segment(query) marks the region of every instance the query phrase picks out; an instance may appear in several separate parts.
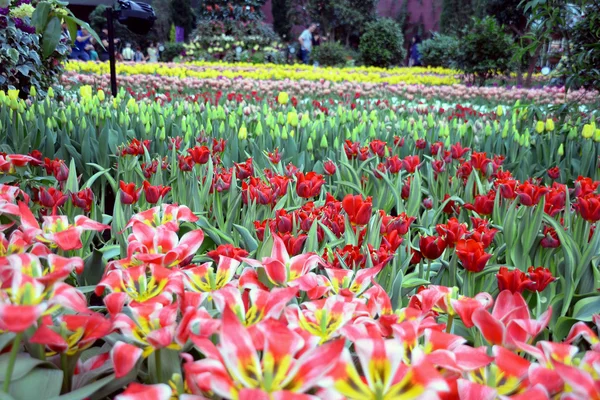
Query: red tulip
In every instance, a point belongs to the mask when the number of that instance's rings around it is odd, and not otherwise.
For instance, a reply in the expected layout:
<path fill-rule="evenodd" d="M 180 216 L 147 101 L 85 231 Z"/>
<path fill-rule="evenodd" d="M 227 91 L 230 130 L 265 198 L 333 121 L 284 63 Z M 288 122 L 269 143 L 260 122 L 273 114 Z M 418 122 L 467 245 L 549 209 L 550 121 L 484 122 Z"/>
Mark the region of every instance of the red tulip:
<path fill-rule="evenodd" d="M 434 142 L 430 147 L 430 154 L 433 156 L 437 156 L 440 152 L 440 150 L 444 148 L 444 144 L 445 143 L 437 141 L 439 142 Z"/>
<path fill-rule="evenodd" d="M 67 199 L 67 195 L 63 194 L 61 191 L 54 188 L 53 187 L 46 189 L 43 187 L 39 187 L 39 201 L 42 206 L 53 210 L 53 212 L 59 207 L 60 207 L 65 203 Z"/>
<path fill-rule="evenodd" d="M 442 210 L 444 213 L 449 214 L 454 214 L 452 213 L 458 214 L 460 211 L 460 206 L 453 200 L 451 200 L 447 202 Z M 452 197 L 448 194 L 444 194 L 444 202 L 445 202 Z"/>
<path fill-rule="evenodd" d="M 543 231 L 544 237 L 541 241 L 540 243 L 542 247 L 547 248 L 557 248 L 560 246 L 560 242 L 558 238 L 556 231 L 552 228 L 545 226 Z"/>
<path fill-rule="evenodd" d="M 453 248 L 458 241 L 464 237 L 467 231 L 467 227 L 466 224 L 461 224 L 457 219 L 453 217 L 448 220 L 447 224 L 437 224 L 436 229 L 437 233 L 443 238 L 445 242 L 447 247 Z"/>
<path fill-rule="evenodd" d="M 394 140 L 393 141 L 395 146 L 399 147 L 403 147 L 404 145 L 405 140 L 404 137 L 396 136 L 394 136 Z"/>
<path fill-rule="evenodd" d="M 423 199 L 422 203 L 425 209 L 430 210 L 432 209 L 433 205 L 433 201 L 431 197 L 426 197 L 428 198 Z"/>
<path fill-rule="evenodd" d="M 548 169 L 547 173 L 549 178 L 553 180 L 559 179 L 560 177 L 560 168 L 556 167 L 554 167 L 549 169 Z"/>
<path fill-rule="evenodd" d="M 465 204 L 464 207 L 469 210 L 474 211 L 480 215 L 491 215 L 493 211 L 494 205 L 495 195 L 495 191 L 491 190 L 488 194 L 484 195 L 477 195 L 473 204 Z"/>
<path fill-rule="evenodd" d="M 496 187 L 499 187 L 502 198 L 511 200 L 516 198 L 517 196 L 515 191 L 519 182 L 515 179 L 511 177 L 507 179 L 497 179 L 494 183 Z"/>
<path fill-rule="evenodd" d="M 401 170 L 403 165 L 403 161 L 396 155 L 387 158 L 386 162 L 386 166 L 389 172 L 393 174 L 397 174 Z"/>
<path fill-rule="evenodd" d="M 358 156 L 360 143 L 356 142 L 351 142 L 350 140 L 346 140 L 344 144 L 344 150 L 346 154 L 346 156 L 350 159 L 356 158 Z"/>
<path fill-rule="evenodd" d="M 456 253 L 464 268 L 471 272 L 479 272 L 483 270 L 487 262 L 491 258 L 491 254 L 486 253 L 482 244 L 472 239 L 464 239 L 457 242 L 456 247 Z"/>
<path fill-rule="evenodd" d="M 234 259 L 238 261 L 242 261 L 242 258 L 248 256 L 248 252 L 243 249 L 235 247 L 230 244 L 224 244 L 220 245 L 214 250 L 207 252 L 207 256 L 214 260 L 217 263 L 222 255 L 223 256 Z"/>
<path fill-rule="evenodd" d="M 333 161 L 329 160 L 327 160 L 323 165 L 325 174 L 328 175 L 333 175 L 336 173 L 337 169 L 336 165 Z"/>
<path fill-rule="evenodd" d="M 297 174 L 297 182 L 296 191 L 299 196 L 303 198 L 309 198 L 319 196 L 322 186 L 325 182 L 322 175 L 316 173 L 311 171 L 306 174 L 300 173 Z"/>
<path fill-rule="evenodd" d="M 278 164 L 281 160 L 281 154 L 280 154 L 278 149 L 275 149 L 274 152 L 270 153 L 268 153 L 268 157 L 270 161 L 274 164 Z"/>
<path fill-rule="evenodd" d="M 473 152 L 470 160 L 472 165 L 474 169 L 478 170 L 484 174 L 484 175 L 488 175 L 487 172 L 487 168 L 490 163 L 492 163 L 492 160 L 490 160 L 485 152 L 481 153 L 477 152 Z"/>
<path fill-rule="evenodd" d="M 537 205 L 542 197 L 547 193 L 549 189 L 545 187 L 541 186 L 534 185 L 529 182 L 525 182 L 517 187 L 516 192 L 522 205 L 527 206 L 532 206 Z"/>
<path fill-rule="evenodd" d="M 418 139 L 415 143 L 416 148 L 419 149 L 425 149 L 427 145 L 427 144 L 426 140 L 421 138 L 422 139 Z"/>
<path fill-rule="evenodd" d="M 143 189 L 145 194 L 146 201 L 150 204 L 155 204 L 168 193 L 172 187 L 159 185 L 160 186 L 152 186 L 148 181 L 144 181 L 143 185 Z"/>
<path fill-rule="evenodd" d="M 405 157 L 402 161 L 403 169 L 409 173 L 413 173 L 419 168 L 420 160 L 419 156 L 417 155 L 412 155 L 414 156 L 409 156 Z"/>
<path fill-rule="evenodd" d="M 496 275 L 498 286 L 499 291 L 509 290 L 513 293 L 522 293 L 529 285 L 533 283 L 530 279 L 528 279 L 527 275 L 521 271 L 517 269 L 511 271 L 506 267 L 501 267 L 499 271 Z"/>
<path fill-rule="evenodd" d="M 260 221 L 255 221 L 253 222 L 256 233 L 257 238 L 260 242 L 264 240 L 264 235 L 266 227 L 267 221 L 265 220 L 266 221 L 258 222 Z"/>
<path fill-rule="evenodd" d="M 586 195 L 592 193 L 596 192 L 600 183 L 591 179 L 592 178 L 579 176 L 574 183 L 574 190 L 573 197 L 581 197 Z"/>
<path fill-rule="evenodd" d="M 453 159 L 457 160 L 463 157 L 466 153 L 470 151 L 470 148 L 463 148 L 460 142 L 458 142 L 450 147 L 451 155 Z"/>
<path fill-rule="evenodd" d="M 549 215 L 554 217 L 557 214 L 564 210 L 566 203 L 566 198 L 567 190 L 566 185 L 562 185 L 554 182 L 552 187 L 545 196 L 544 211 Z"/>
<path fill-rule="evenodd" d="M 342 202 L 342 206 L 344 210 L 347 214 L 352 225 L 367 225 L 371 217 L 372 211 L 372 201 L 371 197 L 367 197 L 364 201 L 361 195 L 354 196 L 349 194 L 345 196 Z"/>
<path fill-rule="evenodd" d="M 206 164 L 208 161 L 211 154 L 210 149 L 206 146 L 195 146 L 195 147 L 188 149 L 188 152 L 196 164 Z"/>
<path fill-rule="evenodd" d="M 89 188 L 85 188 L 87 189 L 82 190 L 77 193 L 71 193 L 71 200 L 74 206 L 80 208 L 84 210 L 84 212 L 89 212 L 93 203 L 94 197 L 92 190 Z"/>
<path fill-rule="evenodd" d="M 234 163 L 236 171 L 236 178 L 240 180 L 241 180 L 245 179 L 254 175 L 254 169 L 253 162 L 252 158 L 248 158 L 245 163 Z"/>
<path fill-rule="evenodd" d="M 440 257 L 443 253 L 446 247 L 446 243 L 441 237 L 429 236 L 421 236 L 419 242 L 419 250 L 423 257 L 430 260 L 434 260 Z"/>
<path fill-rule="evenodd" d="M 373 153 L 379 157 L 383 157 L 385 156 L 386 142 L 379 140 L 373 140 L 369 145 L 370 148 Z"/>
<path fill-rule="evenodd" d="M 594 223 L 600 220 L 600 196 L 593 193 L 588 193 L 588 194 L 578 197 L 577 200 L 573 206 L 579 213 L 582 218 L 589 222 Z"/>
<path fill-rule="evenodd" d="M 541 267 L 534 268 L 532 265 L 528 270 L 528 275 L 531 282 L 527 287 L 528 290 L 540 292 L 544 290 L 547 286 L 549 284 L 556 280 L 556 278 L 552 276 L 552 274 L 549 269 Z"/>
<path fill-rule="evenodd" d="M 136 203 L 138 201 L 140 192 L 141 192 L 142 188 L 136 188 L 135 183 L 130 183 L 126 184 L 124 181 L 120 181 L 120 195 L 121 203 L 127 205 Z"/>
<path fill-rule="evenodd" d="M 179 168 L 181 171 L 188 172 L 192 170 L 195 164 L 193 159 L 192 156 L 183 156 L 179 155 L 178 157 L 179 165 L 178 163 Z"/>

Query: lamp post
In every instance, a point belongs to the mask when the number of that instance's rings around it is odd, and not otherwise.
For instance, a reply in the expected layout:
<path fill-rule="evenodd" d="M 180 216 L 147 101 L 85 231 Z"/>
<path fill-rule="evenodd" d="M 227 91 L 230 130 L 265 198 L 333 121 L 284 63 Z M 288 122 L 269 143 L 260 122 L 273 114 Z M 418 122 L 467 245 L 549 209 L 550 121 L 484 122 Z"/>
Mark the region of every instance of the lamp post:
<path fill-rule="evenodd" d="M 117 96 L 116 64 L 115 56 L 114 35 L 114 23 L 113 21 L 114 11 L 113 7 L 107 7 L 106 12 L 107 21 L 108 39 L 109 62 L 110 68 L 110 78 L 111 92 L 113 97 Z"/>
<path fill-rule="evenodd" d="M 110 74 L 111 92 L 114 98 L 117 94 L 116 66 L 114 39 L 114 18 L 116 17 L 120 23 L 124 25 L 131 31 L 138 34 L 147 34 L 153 26 L 156 16 L 153 9 L 149 4 L 130 1 L 128 0 L 118 0 L 117 7 L 111 6 L 107 7 L 106 12 L 108 36 L 108 46 L 110 70 Z"/>

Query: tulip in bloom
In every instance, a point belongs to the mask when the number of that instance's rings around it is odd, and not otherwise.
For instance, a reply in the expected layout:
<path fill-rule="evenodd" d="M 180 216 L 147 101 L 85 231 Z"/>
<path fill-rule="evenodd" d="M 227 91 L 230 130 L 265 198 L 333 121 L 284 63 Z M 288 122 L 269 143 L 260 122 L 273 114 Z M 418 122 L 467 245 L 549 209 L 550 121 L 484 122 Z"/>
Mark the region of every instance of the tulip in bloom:
<path fill-rule="evenodd" d="M 487 262 L 491 257 L 491 254 L 486 253 L 482 244 L 472 239 L 463 240 L 456 242 L 456 252 L 460 261 L 465 269 L 471 272 L 480 272 L 484 269 Z"/>
<path fill-rule="evenodd" d="M 142 400 L 146 399 L 159 400 L 169 400 L 172 394 L 172 390 L 170 386 L 166 384 L 145 385 L 135 382 L 134 382 L 129 385 L 125 391 L 115 397 L 115 400 Z"/>
<path fill-rule="evenodd" d="M 160 185 L 156 186 L 152 186 L 149 181 L 144 181 L 143 185 L 143 189 L 145 194 L 146 201 L 150 204 L 155 204 L 168 193 L 170 192 L 171 188 L 170 186 L 164 186 Z"/>
<path fill-rule="evenodd" d="M 334 175 L 336 172 L 337 168 L 334 162 L 330 160 L 327 160 L 323 165 L 325 174 L 328 175 Z"/>
<path fill-rule="evenodd" d="M 447 383 L 434 366 L 423 360 L 415 362 L 410 366 L 405 364 L 404 360 L 407 356 L 402 342 L 396 339 L 386 340 L 379 338 L 366 338 L 357 340 L 354 344 L 358 360 L 356 364 L 348 350 L 344 349 L 338 366 L 331 371 L 330 376 L 334 383 L 335 390 L 346 399 L 353 400 L 382 398 L 387 399 L 404 398 L 436 398 L 438 394 L 449 390 Z M 361 373 L 356 367 L 360 367 Z"/>
<path fill-rule="evenodd" d="M 319 196 L 322 186 L 325 182 L 322 175 L 316 173 L 311 171 L 306 174 L 301 173 L 301 172 L 297 174 L 297 182 L 296 191 L 299 196 L 303 198 L 309 198 Z"/>
<path fill-rule="evenodd" d="M 513 293 L 509 290 L 504 290 L 499 294 L 491 314 L 486 309 L 478 309 L 473 313 L 472 320 L 487 341 L 492 344 L 504 346 L 510 349 L 514 349 L 518 343 L 527 343 L 538 335 L 548 324 L 550 320 L 552 311 L 551 307 L 535 321 L 531 319 L 528 306 L 524 299 L 520 293 Z"/>
<path fill-rule="evenodd" d="M 550 283 L 554 282 L 557 278 L 553 277 L 549 269 L 541 267 L 534 268 L 536 267 L 531 266 L 528 270 L 528 275 L 531 282 L 527 285 L 527 289 L 531 291 L 535 291 L 540 292 L 544 290 Z"/>
<path fill-rule="evenodd" d="M 434 260 L 439 258 L 443 253 L 446 248 L 446 243 L 442 237 L 428 236 L 421 236 L 419 240 L 419 248 L 421 255 L 429 260 Z"/>
<path fill-rule="evenodd" d="M 94 200 L 94 196 L 91 188 L 87 188 L 75 193 L 71 193 L 71 200 L 74 206 L 80 208 L 85 212 L 90 212 Z"/>
<path fill-rule="evenodd" d="M 195 362 L 188 368 L 194 368 L 198 381 L 188 383 L 189 387 L 201 387 L 206 377 L 210 376 L 209 389 L 220 397 L 227 399 L 257 399 L 270 398 L 279 399 L 294 398 L 305 392 L 316 389 L 317 382 L 330 372 L 337 362 L 344 345 L 344 340 L 336 340 L 317 347 L 309 347 L 306 351 L 302 351 L 307 345 L 304 339 L 285 325 L 277 321 L 270 321 L 264 328 L 264 341 L 257 347 L 249 334 L 230 308 L 223 311 L 223 322 L 219 335 L 219 343 L 217 347 L 208 339 L 194 341 L 196 346 L 207 358 Z"/>
<path fill-rule="evenodd" d="M 520 270 L 516 269 L 509 271 L 507 267 L 501 267 L 499 271 L 496 276 L 498 283 L 498 288 L 500 292 L 508 290 L 512 293 L 522 293 L 529 285 L 533 283 L 527 276 L 527 275 Z"/>
<path fill-rule="evenodd" d="M 590 193 L 583 196 L 578 197 L 577 200 L 573 206 L 578 212 L 582 218 L 589 222 L 594 223 L 600 220 L 600 195 Z"/>
<path fill-rule="evenodd" d="M 367 197 L 365 201 L 360 194 L 355 196 L 348 194 L 342 201 L 342 206 L 344 210 L 347 214 L 352 225 L 367 225 L 371 217 L 372 211 L 372 201 L 371 197 Z"/>
<path fill-rule="evenodd" d="M 120 195 L 121 203 L 126 205 L 130 205 L 135 203 L 138 201 L 142 188 L 136 188 L 135 183 L 125 183 L 124 181 L 120 181 Z"/>
<path fill-rule="evenodd" d="M 273 245 L 270 257 L 266 257 L 259 261 L 245 258 L 244 262 L 255 268 L 263 268 L 266 273 L 268 279 L 274 286 L 287 286 L 295 280 L 305 275 L 316 267 L 320 260 L 320 257 L 313 253 L 306 253 L 291 257 L 288 252 L 283 241 L 279 236 L 275 235 L 273 238 Z"/>

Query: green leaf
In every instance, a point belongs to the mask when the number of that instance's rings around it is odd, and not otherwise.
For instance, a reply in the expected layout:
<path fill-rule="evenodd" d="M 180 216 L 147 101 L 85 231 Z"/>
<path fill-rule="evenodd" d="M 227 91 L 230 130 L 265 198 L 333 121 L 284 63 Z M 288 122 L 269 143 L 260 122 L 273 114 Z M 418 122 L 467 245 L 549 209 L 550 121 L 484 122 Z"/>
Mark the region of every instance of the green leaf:
<path fill-rule="evenodd" d="M 44 366 L 50 368 L 54 367 L 53 365 L 47 362 L 33 358 L 28 355 L 24 354 L 18 354 L 15 362 L 11 380 L 13 381 L 22 378 L 35 368 L 40 366 Z M 6 371 L 8 364 L 10 354 L 7 353 L 0 355 L 0 371 Z M 5 378 L 5 374 L 0 373 L 0 382 L 4 382 Z"/>
<path fill-rule="evenodd" d="M 42 1 L 36 5 L 35 9 L 32 15 L 31 20 L 32 25 L 35 27 L 38 34 L 43 32 L 44 28 L 46 27 L 46 23 L 51 9 L 51 5 L 46 1 Z"/>
<path fill-rule="evenodd" d="M 71 159 L 69 167 L 69 172 L 67 180 L 65 186 L 65 190 L 71 193 L 76 193 L 79 191 L 79 187 L 77 179 L 77 172 L 74 159 Z"/>
<path fill-rule="evenodd" d="M 42 36 L 42 40 L 43 58 L 45 59 L 49 57 L 55 50 L 60 40 L 62 32 L 61 23 L 58 17 L 54 15 L 50 20 L 46 26 L 44 32 Z"/>
<path fill-rule="evenodd" d="M 247 251 L 251 252 L 255 251 L 258 247 L 258 243 L 257 242 L 249 231 L 248 229 L 243 226 L 235 224 L 233 224 L 234 227 L 242 237 L 243 240 Z"/>
<path fill-rule="evenodd" d="M 13 379 L 10 386 L 10 394 L 16 400 L 28 400 L 36 398 L 40 398 L 40 393 L 45 398 L 58 396 L 60 394 L 63 377 L 63 371 L 55 369 L 40 368 L 36 368 L 23 377 L 17 380 Z"/>
<path fill-rule="evenodd" d="M 579 301 L 575 304 L 573 312 L 573 318 L 577 320 L 589 322 L 592 321 L 593 315 L 597 314 L 600 309 L 600 296 L 595 296 L 586 298 Z"/>
<path fill-rule="evenodd" d="M 573 318 L 561 316 L 558 319 L 556 324 L 552 332 L 552 336 L 553 341 L 559 342 L 564 340 L 567 336 L 572 327 L 578 320 Z"/>
<path fill-rule="evenodd" d="M 115 379 L 114 373 L 112 374 L 81 388 L 66 394 L 56 397 L 55 397 L 50 400 L 82 400 L 87 398 Z"/>

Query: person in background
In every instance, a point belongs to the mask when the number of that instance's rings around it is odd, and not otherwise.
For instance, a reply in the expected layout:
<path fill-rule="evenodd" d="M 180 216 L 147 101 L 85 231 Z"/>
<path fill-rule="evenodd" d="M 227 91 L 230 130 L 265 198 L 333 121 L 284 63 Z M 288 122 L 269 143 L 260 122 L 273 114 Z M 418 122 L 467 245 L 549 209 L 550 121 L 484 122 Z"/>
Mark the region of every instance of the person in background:
<path fill-rule="evenodd" d="M 146 60 L 149 62 L 154 63 L 158 62 L 158 50 L 155 45 L 154 42 L 150 42 L 150 43 L 147 49 L 147 56 Z"/>
<path fill-rule="evenodd" d="M 91 43 L 91 35 L 85 28 L 81 27 L 81 29 L 77 32 L 77 36 L 75 40 L 74 45 L 71 52 L 70 58 L 75 60 L 88 61 L 90 60 L 90 56 L 88 52 L 93 47 Z"/>
<path fill-rule="evenodd" d="M 309 27 L 303 31 L 298 40 L 300 44 L 300 52 L 299 54 L 300 58 L 304 64 L 308 64 L 310 60 L 310 54 L 312 47 L 313 33 L 318 27 L 316 23 L 312 23 Z"/>
<path fill-rule="evenodd" d="M 104 62 L 109 60 L 109 54 L 108 49 L 109 45 L 108 38 L 108 30 L 107 28 L 103 28 L 99 36 L 100 36 L 101 41 L 103 46 L 99 55 L 100 61 Z M 115 48 L 121 39 L 115 38 L 114 40 Z"/>
<path fill-rule="evenodd" d="M 142 62 L 146 60 L 146 58 L 143 53 L 140 46 L 137 46 L 134 55 L 133 60 L 136 62 Z"/>
<path fill-rule="evenodd" d="M 409 65 L 410 67 L 415 66 L 421 66 L 420 55 L 419 45 L 421 41 L 420 37 L 417 35 L 412 38 L 410 50 L 410 54 Z"/>
<path fill-rule="evenodd" d="M 99 60 L 99 56 L 96 50 L 94 45 L 91 45 L 91 47 L 89 51 L 90 59 L 90 60 L 95 62 Z"/>
<path fill-rule="evenodd" d="M 130 43 L 126 43 L 126 45 L 122 52 L 122 56 L 124 61 L 129 62 L 127 61 L 132 61 L 134 58 L 134 52 L 132 48 Z"/>

